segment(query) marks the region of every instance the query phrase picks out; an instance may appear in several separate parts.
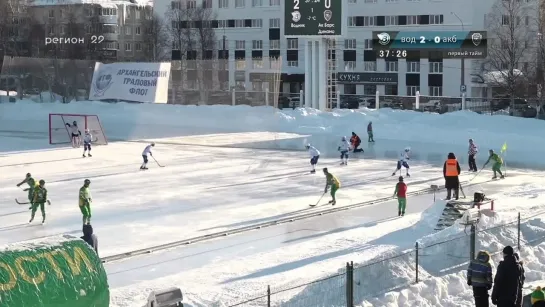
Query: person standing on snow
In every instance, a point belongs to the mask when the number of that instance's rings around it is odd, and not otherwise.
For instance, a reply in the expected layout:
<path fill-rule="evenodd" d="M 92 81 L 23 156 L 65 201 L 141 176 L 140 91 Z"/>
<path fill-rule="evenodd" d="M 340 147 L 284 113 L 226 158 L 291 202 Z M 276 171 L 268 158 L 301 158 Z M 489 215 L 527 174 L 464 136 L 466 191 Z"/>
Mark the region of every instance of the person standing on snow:
<path fill-rule="evenodd" d="M 375 140 L 374 142 L 373 132 L 372 121 L 370 121 L 367 127 L 368 138 L 368 142 L 373 142 L 374 144 Z"/>
<path fill-rule="evenodd" d="M 83 240 L 87 243 L 94 249 L 98 256 L 98 240 L 97 236 L 93 233 L 93 227 L 89 224 L 84 224 L 82 230 L 84 235 L 80 238 Z"/>
<path fill-rule="evenodd" d="M 521 271 L 520 279 L 519 290 L 517 297 L 517 300 L 515 306 L 518 307 L 523 307 L 523 294 L 522 292 L 524 284 L 525 278 L 525 272 L 523 264 L 523 261 L 520 260 L 520 257 L 518 253 L 515 253 L 513 254 L 518 263 L 519 263 Z"/>
<path fill-rule="evenodd" d="M 501 261 L 497 267 L 492 294 L 492 303 L 500 307 L 512 307 L 516 305 L 520 284 L 520 278 L 522 271 L 520 265 L 514 256 L 514 249 L 510 246 L 506 246 L 503 250 L 503 257 L 505 259 Z"/>
<path fill-rule="evenodd" d="M 152 144 L 147 145 L 142 153 L 143 163 L 140 168 L 142 170 L 147 170 L 148 157 L 148 153 L 151 156 L 153 156 L 152 149 L 155 145 L 155 143 L 150 143 Z"/>
<path fill-rule="evenodd" d="M 459 176 L 461 172 L 460 166 L 453 152 L 448 154 L 448 158 L 445 162 L 443 168 L 443 173 L 445 181 L 445 187 L 447 190 L 447 195 L 446 200 L 450 200 L 452 196 L 452 192 L 454 189 L 454 197 L 457 201 L 459 198 L 459 191 L 460 185 Z"/>
<path fill-rule="evenodd" d="M 469 167 L 469 171 L 477 172 L 477 167 L 475 159 L 476 154 L 478 153 L 478 149 L 473 139 L 469 139 L 468 158 Z"/>
<path fill-rule="evenodd" d="M 404 216 L 406 207 L 406 198 L 407 186 L 404 182 L 404 178 L 400 175 L 399 180 L 399 181 L 396 185 L 395 189 L 394 196 L 397 196 L 398 202 L 398 216 Z"/>
<path fill-rule="evenodd" d="M 501 166 L 503 165 L 503 161 L 502 158 L 491 149 L 489 151 L 489 157 L 488 159 L 483 166 L 483 169 L 491 160 L 495 162 L 494 163 L 492 167 L 493 173 L 494 171 L 494 177 L 493 175 L 492 179 L 497 179 L 497 173 L 499 173 L 501 179 L 505 178 L 502 172 L 501 171 Z"/>
<path fill-rule="evenodd" d="M 410 177 L 409 170 L 409 165 L 407 161 L 408 160 L 410 159 L 410 152 L 411 152 L 409 147 L 407 147 L 400 153 L 400 157 L 397 163 L 397 165 L 396 169 L 392 174 L 392 176 L 395 176 L 398 170 L 399 171 L 401 172 L 401 168 L 402 166 L 406 168 L 406 176 L 409 177 Z"/>
<path fill-rule="evenodd" d="M 471 260 L 467 270 L 467 284 L 472 287 L 473 294 L 475 302 L 475 307 L 489 307 L 489 296 L 488 292 L 492 287 L 493 279 L 492 272 L 492 268 L 490 264 L 490 256 L 488 252 L 484 251 L 479 251 L 475 259 Z"/>
<path fill-rule="evenodd" d="M 309 152 L 310 158 L 311 156 L 310 162 L 312 169 L 310 172 L 311 173 L 315 173 L 315 167 L 317 164 L 320 156 L 320 152 L 314 147 L 307 143 L 306 148 Z"/>
<path fill-rule="evenodd" d="M 354 153 L 363 152 L 364 150 L 360 148 L 358 148 L 361 144 L 361 140 L 359 136 L 354 132 L 352 132 L 352 136 L 350 139 L 350 143 L 353 149 L 353 151 Z"/>
<path fill-rule="evenodd" d="M 327 193 L 329 187 L 331 190 L 330 194 L 332 198 L 332 200 L 328 203 L 330 203 L 335 206 L 336 202 L 336 194 L 337 190 L 341 187 L 341 184 L 338 178 L 329 172 L 327 168 L 323 168 L 323 171 L 326 177 L 326 186 L 324 190 L 324 194 Z"/>
<path fill-rule="evenodd" d="M 340 155 L 341 161 L 340 165 L 347 165 L 348 160 L 349 156 L 349 153 L 351 146 L 346 137 L 344 136 L 343 136 L 340 144 L 338 147 L 338 151 L 342 152 L 341 153 L 341 157 Z"/>

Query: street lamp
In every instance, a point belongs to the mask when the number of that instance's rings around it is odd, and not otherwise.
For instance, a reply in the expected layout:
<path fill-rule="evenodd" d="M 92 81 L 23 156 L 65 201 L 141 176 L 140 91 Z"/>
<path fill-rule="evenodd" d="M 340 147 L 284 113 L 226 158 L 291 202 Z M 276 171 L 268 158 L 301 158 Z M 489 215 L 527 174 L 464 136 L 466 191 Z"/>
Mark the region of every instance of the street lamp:
<path fill-rule="evenodd" d="M 460 88 L 461 90 L 463 86 L 465 89 L 465 60 L 463 56 L 461 59 L 461 72 L 460 79 L 461 85 L 460 83 Z M 462 20 L 456 13 L 452 12 L 450 13 L 457 18 L 460 22 L 462 29 L 463 32 L 464 30 L 464 24 Z M 462 95 L 465 93 L 461 92 L 461 96 Z"/>

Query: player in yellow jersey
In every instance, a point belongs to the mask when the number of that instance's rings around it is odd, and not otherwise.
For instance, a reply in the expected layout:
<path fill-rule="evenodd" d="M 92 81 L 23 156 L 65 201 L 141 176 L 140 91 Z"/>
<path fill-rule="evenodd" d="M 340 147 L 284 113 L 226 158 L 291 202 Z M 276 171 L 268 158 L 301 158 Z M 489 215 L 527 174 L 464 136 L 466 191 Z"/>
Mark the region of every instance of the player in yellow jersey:
<path fill-rule="evenodd" d="M 336 202 L 336 194 L 337 190 L 341 187 L 341 183 L 337 177 L 329 172 L 327 168 L 324 168 L 323 171 L 326 177 L 326 186 L 323 193 L 327 193 L 329 188 L 331 187 L 331 191 L 330 194 L 332 198 L 332 200 L 328 203 L 330 203 L 335 206 Z"/>

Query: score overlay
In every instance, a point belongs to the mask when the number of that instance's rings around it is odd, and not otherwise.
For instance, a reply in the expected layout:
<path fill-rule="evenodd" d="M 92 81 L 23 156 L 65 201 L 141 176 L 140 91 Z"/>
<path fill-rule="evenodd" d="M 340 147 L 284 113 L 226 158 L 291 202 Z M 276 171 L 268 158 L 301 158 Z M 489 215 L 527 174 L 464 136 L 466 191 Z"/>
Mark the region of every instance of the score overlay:
<path fill-rule="evenodd" d="M 431 52 L 441 52 L 444 58 L 487 58 L 487 31 L 423 31 L 419 32 L 397 31 L 382 31 L 384 32 L 373 31 L 373 48 L 377 53 L 377 57 L 404 57 L 404 55 L 418 51 L 420 55 L 425 56 Z"/>
<path fill-rule="evenodd" d="M 343 36 L 342 7 L 342 0 L 284 0 L 284 35 L 293 37 L 302 36 L 317 36 L 321 37 L 334 36 Z"/>

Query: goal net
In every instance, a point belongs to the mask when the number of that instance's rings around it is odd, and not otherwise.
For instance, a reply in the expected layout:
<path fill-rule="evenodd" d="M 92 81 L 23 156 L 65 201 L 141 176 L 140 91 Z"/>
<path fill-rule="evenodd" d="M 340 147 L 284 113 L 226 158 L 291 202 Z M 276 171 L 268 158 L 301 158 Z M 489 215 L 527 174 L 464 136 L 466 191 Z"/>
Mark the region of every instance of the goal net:
<path fill-rule="evenodd" d="M 108 143 L 103 128 L 97 115 L 69 114 L 49 114 L 49 144 L 58 144 L 71 143 L 72 139 L 71 136 L 72 132 L 71 127 L 75 121 L 83 138 L 86 129 L 89 129 L 92 136 L 92 144 L 97 145 L 107 145 Z"/>

